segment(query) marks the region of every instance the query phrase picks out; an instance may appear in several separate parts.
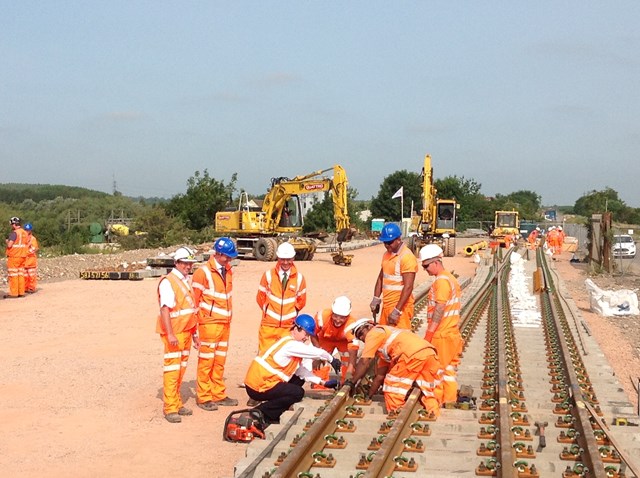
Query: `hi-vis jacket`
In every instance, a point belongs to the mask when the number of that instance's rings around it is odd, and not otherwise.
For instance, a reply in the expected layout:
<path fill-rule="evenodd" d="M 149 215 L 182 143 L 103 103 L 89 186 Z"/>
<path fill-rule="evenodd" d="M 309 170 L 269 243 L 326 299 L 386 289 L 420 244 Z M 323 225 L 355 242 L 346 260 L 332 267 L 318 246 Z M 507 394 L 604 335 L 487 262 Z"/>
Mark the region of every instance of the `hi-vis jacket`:
<path fill-rule="evenodd" d="M 28 254 L 28 233 L 21 228 L 18 228 L 13 231 L 16 235 L 16 238 L 11 247 L 6 249 L 6 254 L 7 258 L 26 258 Z"/>
<path fill-rule="evenodd" d="M 358 350 L 360 344 L 356 342 L 352 332 L 353 326 L 356 320 L 352 315 L 348 316 L 344 324 L 338 328 L 334 326 L 331 319 L 332 313 L 332 309 L 328 308 L 319 311 L 315 316 L 316 324 L 315 332 L 321 346 L 326 350 L 333 349 L 334 347 L 339 348 L 342 357 L 347 350 Z"/>
<path fill-rule="evenodd" d="M 256 299 L 262 311 L 262 318 L 261 325 L 275 327 L 281 327 L 290 328 L 297 314 L 306 304 L 306 280 L 293 264 L 288 272 L 288 280 L 285 288 L 283 289 L 279 274 L 278 267 L 269 270 L 264 273 L 261 279 Z"/>
<path fill-rule="evenodd" d="M 400 298 L 403 287 L 403 281 L 402 274 L 409 272 L 418 272 L 417 260 L 411 250 L 404 244 L 400 248 L 397 253 L 385 252 L 383 256 L 382 263 L 383 281 L 382 285 L 383 301 L 385 305 L 388 304 L 394 306 Z M 411 306 L 415 302 L 411 294 L 404 307 Z"/>
<path fill-rule="evenodd" d="M 198 269 L 194 272 L 192 280 L 192 286 L 194 290 L 194 295 L 198 303 L 198 324 L 205 324 L 216 323 L 229 324 L 232 318 L 232 270 L 230 266 L 226 266 L 226 276 L 224 281 L 219 270 L 219 266 L 213 257 L 212 257 L 205 266 Z"/>
<path fill-rule="evenodd" d="M 445 270 L 436 276 L 434 281 L 427 294 L 428 308 L 428 317 L 430 317 L 435 307 L 437 302 L 445 302 L 444 314 L 438 327 L 433 337 L 445 337 L 452 333 L 459 335 L 458 325 L 460 318 L 461 304 L 460 300 L 461 294 L 460 286 L 455 278 L 450 272 Z"/>
<path fill-rule="evenodd" d="M 331 361 L 333 357 L 327 352 L 322 349 L 294 340 L 290 335 L 280 339 L 267 350 L 263 355 L 255 357 L 248 369 L 244 384 L 257 392 L 263 392 L 271 389 L 280 382 L 288 382 L 295 374 L 310 382 L 319 384 L 321 379 L 301 365 L 302 359 L 318 359 Z"/>
<path fill-rule="evenodd" d="M 417 336 L 411 331 L 384 325 L 377 325 L 368 332 L 362 354 L 362 358 L 373 358 L 377 355 L 386 362 L 395 364 L 399 359 L 403 357 L 408 359 L 418 352 L 427 349 L 431 352 L 430 355 L 436 355 L 436 351 L 432 344 Z"/>
<path fill-rule="evenodd" d="M 169 310 L 172 328 L 175 334 L 193 329 L 197 325 L 196 316 L 196 307 L 192 292 L 188 286 L 183 280 L 179 272 L 174 269 L 170 273 L 162 277 L 158 284 L 158 301 L 160 304 L 160 295 L 159 288 L 160 284 L 164 279 L 169 281 L 175 294 L 176 302 L 175 306 Z M 162 326 L 161 318 L 159 314 L 156 326 L 156 332 L 162 335 L 166 335 L 167 333 Z"/>
<path fill-rule="evenodd" d="M 37 252 L 39 249 L 39 245 L 37 239 L 32 235 L 29 237 L 28 235 L 27 253 L 25 265 L 26 268 L 32 268 L 36 267 L 37 263 Z"/>

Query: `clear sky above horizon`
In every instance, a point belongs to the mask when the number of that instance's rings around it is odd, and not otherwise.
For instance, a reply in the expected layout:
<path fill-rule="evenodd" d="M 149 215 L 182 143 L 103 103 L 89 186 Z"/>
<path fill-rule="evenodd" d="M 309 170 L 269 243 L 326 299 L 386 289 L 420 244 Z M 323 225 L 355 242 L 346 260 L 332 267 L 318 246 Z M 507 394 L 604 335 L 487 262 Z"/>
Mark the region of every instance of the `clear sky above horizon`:
<path fill-rule="evenodd" d="M 338 1 L 181 1 L 0 1 L 0 182 L 65 184 L 112 192 L 114 182 L 123 195 L 168 197 L 185 191 L 187 179 L 199 169 L 226 183 L 238 172 L 237 186 L 257 195 L 266 192 L 271 177 L 304 174 L 341 163 L 362 200 L 376 195 L 383 178 L 400 169 L 421 172 L 424 154 L 431 154 L 435 179 L 454 175 L 477 181 L 487 197 L 522 190 L 537 191 L 545 205 L 572 205 L 583 194 L 610 186 L 628 206 L 640 207 L 639 167 L 640 135 L 640 2 L 627 0 L 612 2 Z"/>

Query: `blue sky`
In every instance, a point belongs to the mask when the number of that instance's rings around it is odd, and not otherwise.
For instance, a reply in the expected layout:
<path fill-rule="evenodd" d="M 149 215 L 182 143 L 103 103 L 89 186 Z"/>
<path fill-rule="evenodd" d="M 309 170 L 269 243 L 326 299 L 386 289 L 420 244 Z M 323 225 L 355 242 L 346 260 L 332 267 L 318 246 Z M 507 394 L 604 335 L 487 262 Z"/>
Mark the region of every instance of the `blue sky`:
<path fill-rule="evenodd" d="M 187 179 L 203 169 L 226 183 L 236 171 L 239 187 L 255 194 L 264 193 L 272 176 L 293 176 L 341 164 L 363 200 L 377 194 L 382 179 L 397 170 L 421 171 L 424 154 L 431 153 L 435 178 L 453 175 L 479 181 L 486 196 L 530 189 L 541 195 L 544 205 L 570 205 L 587 192 L 612 187 L 629 206 L 640 207 L 639 167 L 640 135 L 640 2 L 516 1 L 402 1 L 232 1 L 0 1 L 0 182 L 69 184 L 110 192 L 115 179 L 117 189 L 128 196 L 171 196 L 185 191 Z"/>

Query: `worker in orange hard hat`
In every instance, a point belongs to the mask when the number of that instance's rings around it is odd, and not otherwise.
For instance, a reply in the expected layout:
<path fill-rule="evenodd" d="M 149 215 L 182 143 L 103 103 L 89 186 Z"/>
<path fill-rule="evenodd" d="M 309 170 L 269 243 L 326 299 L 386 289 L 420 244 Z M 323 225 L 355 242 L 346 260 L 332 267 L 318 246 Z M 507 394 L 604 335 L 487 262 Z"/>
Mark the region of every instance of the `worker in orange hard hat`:
<path fill-rule="evenodd" d="M 378 240 L 383 242 L 386 249 L 382 259 L 381 268 L 374 287 L 374 296 L 370 304 L 370 308 L 374 318 L 382 305 L 379 323 L 392 325 L 405 329 L 411 329 L 411 320 L 414 314 L 414 305 L 413 288 L 416 274 L 418 270 L 417 261 L 412 251 L 403 243 L 401 230 L 397 224 L 393 223 L 384 224 Z"/>
<path fill-rule="evenodd" d="M 10 218 L 9 222 L 12 230 L 5 242 L 6 246 L 7 266 L 9 293 L 4 296 L 6 298 L 17 298 L 25 296 L 25 264 L 28 253 L 28 236 L 25 230 L 21 226 L 21 222 L 20 218 L 15 216 Z"/>
<path fill-rule="evenodd" d="M 359 344 L 355 342 L 351 329 L 355 319 L 351 314 L 351 300 L 345 296 L 339 296 L 334 301 L 331 308 L 320 310 L 316 315 L 316 336 L 311 338 L 313 344 L 332 354 L 336 349 L 340 355 L 341 365 L 341 377 L 342 381 L 352 376 L 356 363 Z M 330 370 L 329 364 L 320 367 L 318 363 L 314 363 L 314 373 L 325 380 L 329 378 Z"/>
<path fill-rule="evenodd" d="M 457 370 L 463 345 L 463 341 L 459 329 L 461 302 L 461 290 L 458 281 L 449 271 L 445 270 L 442 262 L 443 252 L 437 244 L 429 244 L 420 249 L 419 254 L 423 269 L 431 276 L 435 278 L 427 294 L 427 330 L 424 338 L 436 347 L 439 359 L 444 371 L 443 381 L 437 392 L 438 398 L 442 403 L 456 402 L 458 389 L 457 378 Z"/>
<path fill-rule="evenodd" d="M 27 234 L 27 247 L 28 253 L 25 262 L 25 293 L 35 293 L 37 289 L 37 253 L 39 249 L 39 245 L 37 239 L 32 233 L 33 227 L 31 223 L 26 223 L 23 228 Z"/>
<path fill-rule="evenodd" d="M 200 346 L 198 352 L 197 382 L 196 387 L 197 406 L 207 411 L 214 411 L 220 406 L 237 406 L 239 401 L 227 396 L 224 378 L 224 372 L 229 344 L 232 315 L 232 306 L 233 274 L 230 262 L 238 256 L 235 244 L 229 237 L 221 237 L 214 242 L 212 254 L 206 264 L 196 270 L 193 275 L 192 282 L 195 301 L 198 307 L 198 333 L 200 340 Z"/>
<path fill-rule="evenodd" d="M 421 401 L 426 410 L 438 416 L 440 412 L 440 404 L 435 391 L 441 382 L 442 370 L 435 347 L 427 341 L 417 336 L 411 331 L 385 325 L 376 325 L 372 319 L 362 318 L 354 324 L 353 332 L 356 338 L 364 343 L 364 348 L 356 366 L 352 381 L 347 380 L 344 385 L 350 385 L 353 391 L 368 370 L 372 360 L 378 358 L 376 374 L 377 376 L 368 392 L 370 398 L 376 393 L 380 383 L 376 378 L 383 377 L 382 391 L 384 395 L 385 405 L 388 412 L 394 411 L 403 406 L 413 385 L 417 384 L 422 394 Z"/>
<path fill-rule="evenodd" d="M 197 334 L 197 322 L 196 311 L 197 307 L 189 279 L 189 275 L 196 260 L 193 251 L 186 247 L 180 247 L 174 254 L 174 267 L 169 274 L 162 277 L 158 284 L 158 300 L 160 311 L 156 326 L 156 332 L 160 334 L 164 347 L 163 392 L 164 411 L 165 419 L 171 423 L 180 423 L 183 416 L 192 415 L 192 410 L 184 406 L 180 394 L 180 389 L 183 377 L 187 367 L 192 340 L 197 348 L 200 344 Z"/>
<path fill-rule="evenodd" d="M 256 299 L 262 313 L 262 317 L 259 332 L 259 355 L 263 354 L 269 347 L 281 338 L 289 335 L 289 331 L 299 311 L 303 309 L 306 303 L 306 280 L 302 273 L 298 271 L 294 264 L 295 250 L 292 244 L 287 241 L 279 245 L 276 252 L 277 262 L 275 267 L 265 272 L 261 278 Z"/>

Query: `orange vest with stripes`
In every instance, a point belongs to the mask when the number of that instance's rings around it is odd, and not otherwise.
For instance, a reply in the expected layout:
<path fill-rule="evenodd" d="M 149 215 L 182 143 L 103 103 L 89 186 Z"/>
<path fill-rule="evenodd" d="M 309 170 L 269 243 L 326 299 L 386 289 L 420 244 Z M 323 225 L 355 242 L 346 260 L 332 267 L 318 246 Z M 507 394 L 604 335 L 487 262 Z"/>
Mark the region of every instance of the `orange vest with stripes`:
<path fill-rule="evenodd" d="M 440 302 L 444 299 L 446 302 L 443 316 L 435 334 L 441 336 L 445 336 L 452 331 L 458 332 L 458 326 L 460 318 L 461 304 L 461 290 L 459 284 L 455 278 L 450 272 L 445 270 L 438 274 L 429 290 L 427 297 L 428 303 L 428 315 L 430 316 L 436 306 L 436 302 Z"/>
<path fill-rule="evenodd" d="M 30 268 L 36 267 L 37 261 L 37 252 L 39 248 L 38 242 L 34 235 L 28 236 L 28 244 L 27 251 L 28 251 L 25 263 L 25 267 Z"/>
<path fill-rule="evenodd" d="M 316 315 L 316 335 L 322 348 L 326 350 L 331 346 L 338 347 L 348 345 L 349 349 L 357 350 L 359 346 L 353 343 L 354 337 L 352 331 L 352 326 L 356 319 L 351 315 L 348 316 L 344 324 L 340 327 L 335 327 L 331 318 L 333 309 L 329 308 L 319 311 Z"/>
<path fill-rule="evenodd" d="M 410 249 L 403 243 L 397 253 L 386 252 L 383 256 L 382 263 L 383 280 L 382 285 L 383 299 L 385 303 L 395 304 L 400 298 L 403 287 L 403 282 L 402 273 L 413 272 L 417 273 L 418 269 L 417 259 Z M 414 304 L 414 299 L 412 293 L 404 306 L 408 306 Z"/>
<path fill-rule="evenodd" d="M 288 272 L 288 280 L 285 288 L 283 289 L 277 267 L 266 271 L 262 277 L 256 299 L 262 310 L 262 318 L 261 325 L 275 327 L 279 327 L 290 328 L 297 314 L 306 304 L 306 281 L 302 274 L 298 272 L 294 265 Z"/>
<path fill-rule="evenodd" d="M 302 359 L 298 357 L 291 357 L 288 363 L 283 366 L 274 361 L 274 355 L 286 345 L 289 341 L 294 340 L 291 336 L 287 336 L 280 339 L 267 350 L 263 355 L 255 357 L 250 366 L 247 372 L 244 383 L 252 389 L 259 392 L 263 392 L 269 390 L 279 383 L 289 381 L 297 370 L 301 363 Z"/>
<path fill-rule="evenodd" d="M 206 265 L 198 269 L 193 274 L 192 283 L 193 289 L 198 289 L 201 293 L 200 300 L 198 305 L 198 324 L 218 323 L 229 324 L 232 318 L 232 272 L 231 268 L 226 268 L 226 280 L 223 280 L 214 260 L 210 259 Z"/>
<path fill-rule="evenodd" d="M 158 284 L 158 303 L 160 303 L 160 299 L 159 284 L 165 279 L 169 281 L 175 294 L 176 302 L 175 306 L 169 310 L 169 314 L 172 328 L 174 333 L 179 333 L 193 329 L 197 325 L 196 314 L 196 306 L 191 289 L 177 276 L 173 273 L 169 273 L 161 278 Z M 162 325 L 161 316 L 158 315 L 156 327 L 156 332 L 162 335 L 167 335 Z"/>
<path fill-rule="evenodd" d="M 362 354 L 363 358 L 373 358 L 376 352 L 380 358 L 388 362 L 393 362 L 403 355 L 407 357 L 410 357 L 419 351 L 429 348 L 434 356 L 436 353 L 435 349 L 430 343 L 416 335 L 411 331 L 384 325 L 377 325 L 368 332 L 365 342 L 365 347 Z"/>
<path fill-rule="evenodd" d="M 6 249 L 6 256 L 9 258 L 16 258 L 27 257 L 28 253 L 28 236 L 26 231 L 22 228 L 18 228 L 13 231 L 16 235 L 16 239 L 11 247 Z"/>

